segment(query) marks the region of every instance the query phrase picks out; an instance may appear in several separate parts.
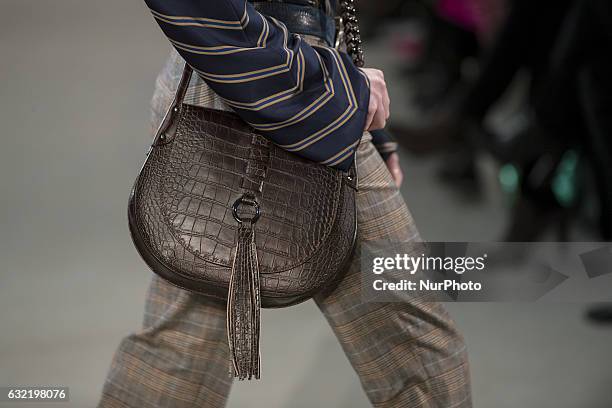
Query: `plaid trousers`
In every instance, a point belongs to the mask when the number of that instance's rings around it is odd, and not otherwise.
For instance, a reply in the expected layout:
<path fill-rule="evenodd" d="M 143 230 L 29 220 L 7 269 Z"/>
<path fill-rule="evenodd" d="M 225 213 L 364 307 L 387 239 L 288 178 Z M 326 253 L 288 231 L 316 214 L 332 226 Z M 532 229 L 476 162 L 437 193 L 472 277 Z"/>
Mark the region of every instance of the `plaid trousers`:
<path fill-rule="evenodd" d="M 360 380 L 365 393 L 374 407 L 447 408 L 472 406 L 468 363 L 465 343 L 441 304 L 417 299 L 388 303 L 365 302 L 361 297 L 359 257 L 356 253 L 344 278 L 332 293 L 313 298 L 335 333 Z M 100 408 L 224 407 L 233 381 L 228 375 L 229 353 L 226 335 L 226 307 L 210 301 L 204 297 L 173 286 L 157 276 L 153 277 L 146 301 L 143 329 L 123 339 L 113 359 L 99 404 Z M 358 224 L 358 246 L 369 241 L 409 242 L 420 239 L 411 215 L 385 164 L 371 142 L 371 137 L 366 131 L 357 153 L 359 188 L 356 197 Z M 171 99 L 184 62 L 174 52 L 158 80 L 153 103 L 153 125 L 158 125 Z M 225 109 L 222 103 L 199 78 L 195 78 L 185 102 Z"/>

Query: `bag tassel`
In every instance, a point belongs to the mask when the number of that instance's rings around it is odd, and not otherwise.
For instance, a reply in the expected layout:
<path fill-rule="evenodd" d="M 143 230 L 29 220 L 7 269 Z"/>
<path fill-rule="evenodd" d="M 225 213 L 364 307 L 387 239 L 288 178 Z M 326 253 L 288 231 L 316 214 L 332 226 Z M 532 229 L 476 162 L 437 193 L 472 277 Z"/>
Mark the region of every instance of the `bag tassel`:
<path fill-rule="evenodd" d="M 252 221 L 247 220 L 240 223 L 236 249 L 230 277 L 227 310 L 227 323 L 228 341 L 232 363 L 231 374 L 241 380 L 255 378 L 260 379 L 260 357 L 259 348 L 260 326 L 260 310 L 261 306 L 260 295 L 259 268 L 254 237 L 254 226 Z"/>

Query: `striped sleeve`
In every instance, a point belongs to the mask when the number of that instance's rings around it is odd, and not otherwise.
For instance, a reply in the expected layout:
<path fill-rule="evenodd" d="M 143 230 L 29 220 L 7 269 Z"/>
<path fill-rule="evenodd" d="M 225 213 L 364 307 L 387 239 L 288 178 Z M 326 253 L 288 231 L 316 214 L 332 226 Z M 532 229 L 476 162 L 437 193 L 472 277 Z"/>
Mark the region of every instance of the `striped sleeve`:
<path fill-rule="evenodd" d="M 320 163 L 346 170 L 353 161 L 355 151 L 365 126 L 369 97 L 369 89 L 367 79 L 346 54 L 329 47 L 310 46 L 298 36 L 290 34 L 281 22 L 260 14 L 246 0 L 145 0 L 158 24 L 175 48 L 213 90 L 247 122 L 262 134 L 284 149 Z"/>
<path fill-rule="evenodd" d="M 375 130 L 370 132 L 372 136 L 372 142 L 384 160 L 385 160 L 393 153 L 397 151 L 398 146 L 392 135 L 383 129 Z"/>

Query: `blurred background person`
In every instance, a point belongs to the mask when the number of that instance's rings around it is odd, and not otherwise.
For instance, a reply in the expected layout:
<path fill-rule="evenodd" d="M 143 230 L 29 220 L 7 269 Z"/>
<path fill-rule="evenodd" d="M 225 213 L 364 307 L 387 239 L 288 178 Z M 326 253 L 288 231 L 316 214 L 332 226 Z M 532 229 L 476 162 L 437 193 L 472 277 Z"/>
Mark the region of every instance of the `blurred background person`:
<path fill-rule="evenodd" d="M 446 151 L 439 172 L 440 179 L 448 185 L 461 188 L 471 194 L 478 194 L 480 188 L 476 163 L 478 152 L 487 152 L 500 163 L 500 183 L 515 194 L 510 223 L 501 239 L 505 241 L 529 241 L 541 239 L 550 228 L 555 227 L 557 240 L 568 240 L 568 219 L 585 219 L 596 208 L 596 230 L 599 237 L 608 240 L 612 235 L 612 176 L 610 162 L 609 123 L 609 79 L 603 74 L 608 68 L 611 50 L 609 4 L 599 0 L 580 0 L 540 1 L 514 0 L 505 4 L 496 0 L 435 1 L 424 7 L 437 18 L 430 18 L 428 52 L 424 52 L 418 69 L 410 74 L 418 84 L 414 103 L 430 120 L 408 126 L 391 126 L 392 132 L 405 147 L 416 152 Z M 523 102 L 514 116 L 514 125 L 500 130 L 487 126 L 487 118 L 514 81 L 528 84 Z M 427 67 L 447 66 L 444 70 L 433 69 L 439 87 L 433 93 L 428 81 L 419 81 Z M 441 51 L 438 42 L 454 49 Z M 422 92 L 420 88 L 429 88 L 430 94 Z"/>

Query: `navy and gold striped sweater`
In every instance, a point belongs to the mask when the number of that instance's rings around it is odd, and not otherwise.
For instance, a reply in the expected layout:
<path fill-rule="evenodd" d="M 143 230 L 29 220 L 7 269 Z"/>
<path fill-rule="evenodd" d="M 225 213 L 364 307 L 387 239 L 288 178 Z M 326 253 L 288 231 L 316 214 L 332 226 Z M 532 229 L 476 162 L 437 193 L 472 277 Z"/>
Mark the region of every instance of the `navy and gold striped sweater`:
<path fill-rule="evenodd" d="M 203 79 L 239 116 L 262 134 L 284 149 L 320 163 L 346 170 L 351 164 L 365 125 L 369 98 L 368 78 L 354 65 L 346 54 L 329 47 L 309 45 L 298 36 L 291 34 L 280 21 L 259 13 L 245 0 L 145 0 L 158 24 L 175 48 Z M 374 143 L 380 145 L 382 155 L 389 143 L 384 132 L 373 132 Z"/>

